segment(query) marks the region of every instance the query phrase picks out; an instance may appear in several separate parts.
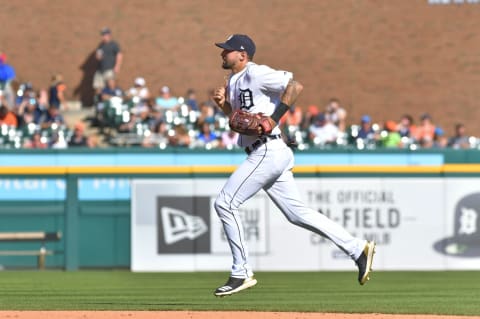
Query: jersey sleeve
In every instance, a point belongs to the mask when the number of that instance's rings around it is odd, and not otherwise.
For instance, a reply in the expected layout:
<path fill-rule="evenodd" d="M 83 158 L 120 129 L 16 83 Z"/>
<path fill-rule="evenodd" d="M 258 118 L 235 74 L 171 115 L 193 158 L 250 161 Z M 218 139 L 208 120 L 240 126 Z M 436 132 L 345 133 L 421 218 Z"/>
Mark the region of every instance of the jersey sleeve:
<path fill-rule="evenodd" d="M 293 74 L 291 72 L 279 70 L 276 70 L 264 65 L 255 67 L 255 77 L 259 86 L 262 91 L 266 91 L 280 93 L 284 91 L 289 81 L 293 78 Z"/>

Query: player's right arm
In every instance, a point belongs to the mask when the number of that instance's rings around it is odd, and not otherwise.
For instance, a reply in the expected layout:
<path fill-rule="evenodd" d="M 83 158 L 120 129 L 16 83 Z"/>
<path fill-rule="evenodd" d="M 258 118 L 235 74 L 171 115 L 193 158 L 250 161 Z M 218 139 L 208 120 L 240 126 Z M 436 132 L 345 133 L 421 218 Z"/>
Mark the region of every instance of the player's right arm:
<path fill-rule="evenodd" d="M 226 87 L 222 86 L 215 89 L 213 97 L 215 102 L 217 105 L 223 112 L 226 116 L 230 116 L 232 112 L 232 108 L 230 104 L 226 99 Z"/>

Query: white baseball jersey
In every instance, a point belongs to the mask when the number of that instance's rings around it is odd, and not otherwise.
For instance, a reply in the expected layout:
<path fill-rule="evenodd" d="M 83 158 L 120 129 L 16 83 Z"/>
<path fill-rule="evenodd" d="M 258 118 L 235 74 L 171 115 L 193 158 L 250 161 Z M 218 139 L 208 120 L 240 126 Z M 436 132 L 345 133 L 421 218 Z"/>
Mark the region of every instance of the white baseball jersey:
<path fill-rule="evenodd" d="M 246 68 L 240 72 L 234 74 L 229 78 L 227 88 L 227 99 L 233 110 L 238 109 L 242 109 L 252 113 L 262 113 L 269 116 L 275 111 L 276 106 L 280 103 L 280 99 L 288 83 L 293 76 L 291 72 L 275 70 L 265 65 L 258 65 L 252 62 L 248 62 Z M 244 147 L 249 145 L 256 140 L 255 136 L 240 135 L 238 139 L 238 145 Z M 275 135 L 282 133 L 277 125 L 270 134 Z"/>

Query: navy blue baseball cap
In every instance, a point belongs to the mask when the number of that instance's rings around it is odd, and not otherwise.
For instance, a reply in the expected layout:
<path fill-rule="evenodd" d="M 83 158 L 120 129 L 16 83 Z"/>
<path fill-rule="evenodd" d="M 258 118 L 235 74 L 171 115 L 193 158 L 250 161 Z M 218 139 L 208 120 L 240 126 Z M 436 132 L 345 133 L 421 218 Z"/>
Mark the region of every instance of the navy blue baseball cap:
<path fill-rule="evenodd" d="M 255 44 L 251 38 L 247 35 L 239 34 L 235 34 L 228 37 L 226 41 L 222 43 L 215 43 L 216 46 L 226 50 L 235 51 L 245 51 L 251 60 L 254 56 L 256 48 Z"/>

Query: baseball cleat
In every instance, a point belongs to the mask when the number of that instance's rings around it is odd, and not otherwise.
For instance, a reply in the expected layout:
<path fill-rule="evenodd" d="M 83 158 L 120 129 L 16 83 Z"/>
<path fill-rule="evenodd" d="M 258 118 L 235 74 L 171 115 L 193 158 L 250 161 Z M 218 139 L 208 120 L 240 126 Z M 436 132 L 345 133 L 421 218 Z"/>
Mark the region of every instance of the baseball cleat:
<path fill-rule="evenodd" d="M 214 293 L 215 296 L 221 297 L 233 294 L 249 288 L 254 286 L 257 284 L 257 280 L 253 277 L 245 278 L 238 278 L 230 277 L 226 283 L 222 286 L 216 289 Z"/>
<path fill-rule="evenodd" d="M 363 251 L 357 260 L 355 261 L 357 265 L 359 270 L 358 279 L 360 285 L 364 285 L 369 279 L 369 275 L 372 270 L 373 254 L 374 256 L 376 245 L 374 241 L 370 241 L 372 242 L 367 242 Z"/>

